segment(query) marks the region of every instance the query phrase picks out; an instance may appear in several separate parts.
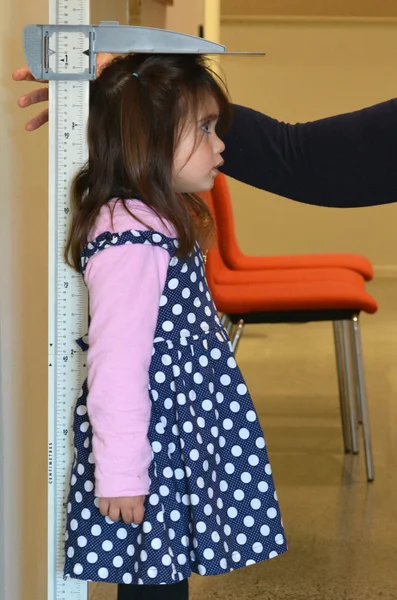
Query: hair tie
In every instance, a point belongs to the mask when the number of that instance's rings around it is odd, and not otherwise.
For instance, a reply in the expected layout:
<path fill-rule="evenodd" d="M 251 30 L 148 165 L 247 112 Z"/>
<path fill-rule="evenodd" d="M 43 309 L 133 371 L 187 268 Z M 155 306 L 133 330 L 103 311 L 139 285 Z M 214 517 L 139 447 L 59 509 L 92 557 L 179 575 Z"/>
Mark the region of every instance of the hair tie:
<path fill-rule="evenodd" d="M 131 74 L 137 78 L 139 78 L 139 74 L 136 72 L 134 72 Z"/>

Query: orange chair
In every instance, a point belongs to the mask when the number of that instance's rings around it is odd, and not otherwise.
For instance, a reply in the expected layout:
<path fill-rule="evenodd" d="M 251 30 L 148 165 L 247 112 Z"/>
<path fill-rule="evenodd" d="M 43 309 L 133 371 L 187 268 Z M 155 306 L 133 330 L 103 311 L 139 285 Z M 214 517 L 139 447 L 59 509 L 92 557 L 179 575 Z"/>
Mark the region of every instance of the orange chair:
<path fill-rule="evenodd" d="M 361 343 L 358 316 L 361 309 L 371 314 L 377 310 L 377 303 L 365 290 L 363 274 L 345 269 L 312 268 L 253 271 L 233 271 L 226 267 L 217 242 L 209 251 L 206 271 L 208 280 L 217 308 L 224 315 L 223 320 L 229 319 L 228 331 L 231 335 L 231 325 L 236 326 L 232 340 L 233 348 L 237 349 L 245 323 L 290 323 L 329 320 L 333 322 L 341 408 L 342 426 L 346 451 L 358 452 L 354 399 L 354 373 L 357 385 L 357 400 L 362 419 L 368 481 L 373 481 L 373 469 L 370 428 L 365 389 L 361 350 Z M 214 215 L 218 233 L 218 242 L 223 237 L 219 233 L 220 225 L 212 201 L 212 197 L 209 193 L 206 198 Z M 367 275 L 372 271 L 366 268 Z"/>
<path fill-rule="evenodd" d="M 231 270 L 225 264 L 218 248 L 222 242 L 222 235 L 218 235 L 217 251 L 212 253 L 213 270 L 215 283 L 228 284 L 239 284 L 264 283 L 309 281 L 316 282 L 324 281 L 349 282 L 357 285 L 364 289 L 365 283 L 362 274 L 354 270 L 343 268 L 316 268 L 318 267 L 266 269 L 253 271 L 241 270 Z M 340 396 L 341 408 L 346 405 L 346 385 L 343 385 L 344 374 L 343 365 L 338 371 L 338 380 L 340 384 Z M 344 426 L 343 433 L 346 452 L 357 451 L 353 440 L 353 445 L 348 429 Z M 211 192 L 203 195 L 216 221 L 216 212 Z M 372 270 L 372 265 L 365 257 L 362 261 L 362 266 L 368 277 Z M 334 327 L 335 349 L 340 347 L 338 339 L 338 328 Z M 359 422 L 362 425 L 362 419 L 359 400 L 357 403 Z M 217 227 L 224 236 L 226 230 L 217 222 Z M 337 364 L 340 365 L 339 356 L 343 349 L 337 351 Z M 231 237 L 235 237 L 233 231 Z"/>
<path fill-rule="evenodd" d="M 365 280 L 370 281 L 373 277 L 373 267 L 368 259 L 359 255 L 348 253 L 342 253 L 278 256 L 248 256 L 242 253 L 238 244 L 235 233 L 232 203 L 226 177 L 221 174 L 215 180 L 213 190 L 207 196 L 213 209 L 213 214 L 217 222 L 219 248 L 225 265 L 232 271 L 267 271 L 266 281 L 281 281 L 285 274 L 288 279 L 305 280 L 318 279 L 317 273 L 310 276 L 307 271 L 302 271 L 294 276 L 291 271 L 295 269 L 342 268 L 361 275 Z M 218 275 L 219 282 L 227 282 L 231 274 L 224 271 Z M 346 270 L 344 277 L 339 271 L 338 280 L 345 279 L 353 280 Z M 362 420 L 359 401 L 358 408 L 359 424 Z M 256 281 L 258 276 L 252 274 L 251 280 Z M 271 278 L 271 271 L 275 276 Z M 330 277 L 334 276 L 329 272 Z"/>
<path fill-rule="evenodd" d="M 224 285 L 232 285 L 239 284 L 248 285 L 255 284 L 295 282 L 317 282 L 321 281 L 350 283 L 362 289 L 365 289 L 365 281 L 363 277 L 360 273 L 344 268 L 302 268 L 280 269 L 267 269 L 251 271 L 245 270 L 231 270 L 225 264 L 219 250 L 219 241 L 215 249 L 211 249 L 211 260 L 213 268 L 214 283 Z M 210 208 L 212 203 L 208 202 Z"/>
<path fill-rule="evenodd" d="M 246 270 L 310 268 L 345 268 L 358 272 L 368 281 L 373 278 L 373 269 L 371 263 L 364 257 L 355 254 L 345 253 L 273 256 L 247 256 L 240 249 L 236 238 L 235 231 L 232 203 L 228 187 L 226 176 L 220 173 L 215 180 L 212 194 L 219 237 L 219 248 L 226 266 L 233 270 Z"/>

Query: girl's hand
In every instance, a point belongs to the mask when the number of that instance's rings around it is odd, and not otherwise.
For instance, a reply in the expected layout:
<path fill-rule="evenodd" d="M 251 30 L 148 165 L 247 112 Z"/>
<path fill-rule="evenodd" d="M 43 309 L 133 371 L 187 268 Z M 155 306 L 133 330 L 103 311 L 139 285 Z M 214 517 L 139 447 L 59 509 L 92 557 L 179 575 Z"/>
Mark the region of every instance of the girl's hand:
<path fill-rule="evenodd" d="M 43 102 L 48 101 L 48 87 L 43 87 L 32 91 L 27 94 L 20 97 L 17 102 L 18 106 L 22 108 L 25 108 L 31 105 Z M 48 121 L 48 108 L 38 114 L 26 123 L 25 128 L 28 131 L 33 131 L 38 129 Z M 13 72 L 12 77 L 14 81 L 36 81 L 28 67 L 22 67 Z M 105 66 L 113 59 L 113 55 L 109 53 L 98 53 L 96 62 L 97 74 L 98 76 Z"/>
<path fill-rule="evenodd" d="M 127 524 L 133 523 L 138 524 L 142 523 L 144 518 L 144 508 L 145 496 L 137 496 L 135 497 L 103 498 L 100 499 L 99 504 L 99 510 L 102 516 L 108 516 L 111 520 L 115 522 L 119 521 L 121 515 L 123 521 Z"/>

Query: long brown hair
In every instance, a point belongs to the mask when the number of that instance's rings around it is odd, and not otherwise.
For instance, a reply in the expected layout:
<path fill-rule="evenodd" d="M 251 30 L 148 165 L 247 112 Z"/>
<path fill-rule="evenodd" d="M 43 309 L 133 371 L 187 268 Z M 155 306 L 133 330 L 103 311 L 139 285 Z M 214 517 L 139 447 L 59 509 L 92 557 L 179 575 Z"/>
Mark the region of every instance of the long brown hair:
<path fill-rule="evenodd" d="M 87 130 L 89 159 L 73 180 L 71 198 L 71 223 L 64 255 L 67 263 L 79 272 L 81 253 L 102 207 L 112 198 L 120 199 L 128 211 L 125 200 L 137 198 L 146 204 L 162 219 L 169 222 L 175 229 L 179 242 L 179 255 L 184 256 L 191 252 L 196 241 L 208 240 L 213 234 L 213 220 L 204 200 L 195 194 L 176 194 L 172 187 L 173 162 L 181 131 L 190 118 L 196 119 L 204 101 L 210 96 L 217 102 L 220 113 L 219 127 L 224 128 L 230 123 L 231 107 L 226 88 L 222 81 L 209 67 L 206 58 L 200 55 L 172 54 L 162 55 L 130 54 L 114 59 L 93 83 L 90 92 L 90 110 Z"/>

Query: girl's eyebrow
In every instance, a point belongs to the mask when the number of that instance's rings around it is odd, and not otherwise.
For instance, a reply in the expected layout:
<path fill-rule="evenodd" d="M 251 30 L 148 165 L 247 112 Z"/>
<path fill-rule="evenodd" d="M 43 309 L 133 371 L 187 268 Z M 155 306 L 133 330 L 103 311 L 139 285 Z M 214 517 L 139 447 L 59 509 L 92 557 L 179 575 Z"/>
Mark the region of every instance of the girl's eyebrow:
<path fill-rule="evenodd" d="M 218 120 L 219 118 L 219 113 L 211 113 L 213 114 L 209 114 L 204 117 L 200 119 L 199 118 L 199 123 L 205 122 L 208 121 Z"/>

